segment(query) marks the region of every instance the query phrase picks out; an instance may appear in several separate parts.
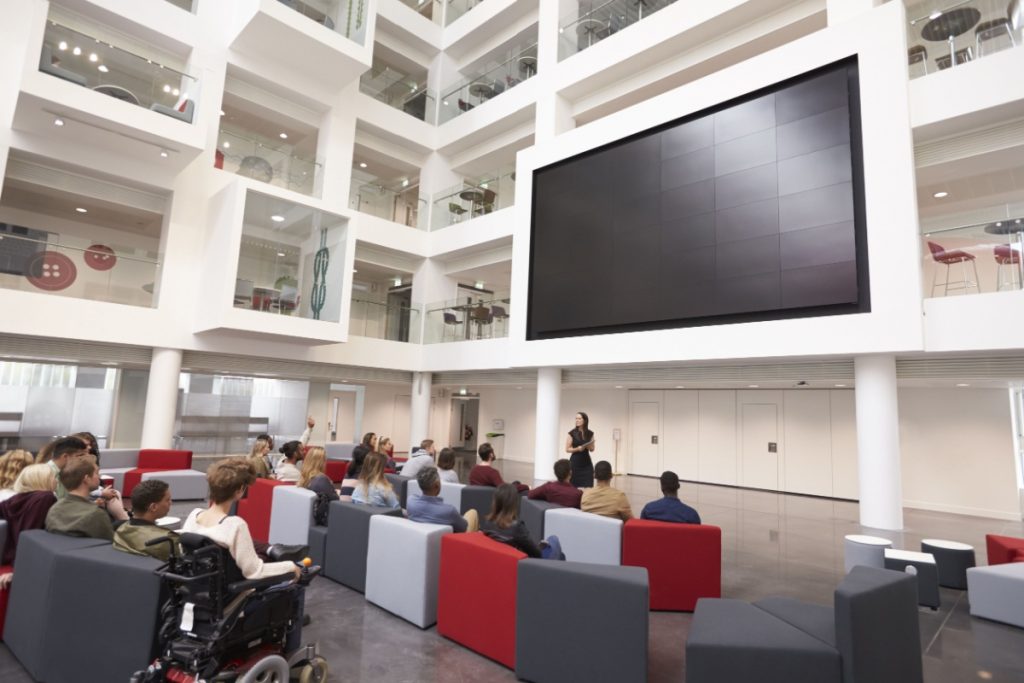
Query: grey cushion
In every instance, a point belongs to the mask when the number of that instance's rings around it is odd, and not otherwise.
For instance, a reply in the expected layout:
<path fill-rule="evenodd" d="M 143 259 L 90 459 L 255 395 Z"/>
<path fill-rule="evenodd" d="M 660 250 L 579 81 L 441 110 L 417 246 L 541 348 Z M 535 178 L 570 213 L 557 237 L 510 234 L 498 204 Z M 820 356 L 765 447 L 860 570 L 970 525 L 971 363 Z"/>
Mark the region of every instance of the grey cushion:
<path fill-rule="evenodd" d="M 934 542 L 922 541 L 920 551 L 932 554 L 935 560 L 938 573 L 938 581 L 941 586 L 962 590 L 967 590 L 967 580 L 966 571 L 976 565 L 975 550 L 971 547 L 965 545 L 961 548 L 939 545 L 943 542 L 930 539 Z"/>
<path fill-rule="evenodd" d="M 308 543 L 310 526 L 313 526 L 314 504 L 318 494 L 306 488 L 295 486 L 277 486 L 273 488 L 268 542 L 292 545 Z"/>
<path fill-rule="evenodd" d="M 397 516 L 402 516 L 402 510 L 337 501 L 333 501 L 329 506 L 328 525 L 324 575 L 359 592 L 365 592 L 366 572 L 370 521 L 373 515 L 383 514 Z"/>
<path fill-rule="evenodd" d="M 308 538 L 309 554 L 314 564 L 324 567 L 326 560 L 325 556 L 327 539 L 327 527 L 318 525 L 309 527 Z"/>
<path fill-rule="evenodd" d="M 465 514 L 468 510 L 473 509 L 477 511 L 482 521 L 488 514 L 489 515 L 496 487 L 466 485 L 461 488 L 460 511 L 461 514 Z"/>
<path fill-rule="evenodd" d="M 99 546 L 110 546 L 110 542 L 97 539 L 72 537 L 49 533 L 43 530 L 29 530 L 20 535 L 14 569 L 15 577 L 9 600 L 4 633 L 5 644 L 35 681 L 48 681 L 53 663 L 51 634 L 57 617 L 53 603 L 54 576 L 57 557 L 63 553 Z M 93 590 L 97 586 L 87 586 L 82 590 Z M 95 660 L 95 652 L 88 657 Z"/>
<path fill-rule="evenodd" d="M 101 470 L 112 468 L 119 468 L 132 469 L 138 466 L 139 448 L 115 448 L 102 451 L 100 459 Z"/>
<path fill-rule="evenodd" d="M 574 561 L 611 565 L 619 565 L 621 561 L 621 550 L 623 522 L 619 519 L 607 517 L 571 508 L 562 507 L 545 512 L 545 533 L 549 536 L 558 536 L 567 559 Z"/>
<path fill-rule="evenodd" d="M 751 604 L 739 600 L 705 598 L 698 600 L 686 646 L 686 683 L 716 683 L 750 681 L 761 683 L 841 683 L 841 665 L 838 652 L 820 640 Z"/>
<path fill-rule="evenodd" d="M 365 594 L 367 600 L 421 628 L 427 628 L 436 623 L 437 619 L 441 542 L 443 536 L 452 532 L 452 526 L 414 522 L 403 518 L 378 515 L 371 518 Z"/>
<path fill-rule="evenodd" d="M 332 442 L 324 445 L 326 457 L 332 460 L 351 460 L 352 449 L 359 444 L 353 443 L 344 443 Z"/>
<path fill-rule="evenodd" d="M 408 491 L 408 484 L 411 478 L 395 474 L 385 474 L 386 477 L 393 488 L 399 499 L 400 505 L 404 510 L 406 506 Z"/>
<path fill-rule="evenodd" d="M 545 514 L 547 510 L 563 507 L 557 504 L 539 500 L 531 500 L 527 498 L 522 498 L 520 506 L 520 512 L 519 516 L 523 521 L 529 533 L 531 539 L 536 543 L 538 543 L 545 538 L 544 532 L 545 524 Z"/>
<path fill-rule="evenodd" d="M 903 572 L 916 577 L 918 592 L 918 604 L 936 609 L 941 605 L 939 586 L 938 568 L 933 556 L 927 553 L 916 553 L 886 549 L 885 554 L 885 568 L 890 570 Z M 915 556 L 921 556 L 921 560 L 915 559 Z"/>
<path fill-rule="evenodd" d="M 207 498 L 209 489 L 206 474 L 192 469 L 173 470 L 158 472 L 144 472 L 141 476 L 142 481 L 154 479 L 163 481 L 169 485 L 171 491 L 172 499 L 176 501 L 183 500 L 203 500 Z"/>
<path fill-rule="evenodd" d="M 835 591 L 836 637 L 842 659 L 844 683 L 919 683 L 923 680 L 917 600 L 917 583 L 916 578 L 903 573 L 863 566 L 854 566 Z"/>
<path fill-rule="evenodd" d="M 537 683 L 573 681 L 647 681 L 648 623 L 649 594 L 647 570 L 639 567 L 613 567 L 580 563 L 533 559 L 526 559 L 519 562 L 516 604 L 516 677 Z"/>
<path fill-rule="evenodd" d="M 795 599 L 783 597 L 770 597 L 753 603 L 757 607 L 806 633 L 815 637 L 831 647 L 836 649 L 835 624 L 835 615 L 833 607 L 819 605 L 803 602 Z"/>
<path fill-rule="evenodd" d="M 1000 565 L 969 568 L 966 572 L 971 615 L 1024 628 L 1024 563 L 1014 562 Z"/>

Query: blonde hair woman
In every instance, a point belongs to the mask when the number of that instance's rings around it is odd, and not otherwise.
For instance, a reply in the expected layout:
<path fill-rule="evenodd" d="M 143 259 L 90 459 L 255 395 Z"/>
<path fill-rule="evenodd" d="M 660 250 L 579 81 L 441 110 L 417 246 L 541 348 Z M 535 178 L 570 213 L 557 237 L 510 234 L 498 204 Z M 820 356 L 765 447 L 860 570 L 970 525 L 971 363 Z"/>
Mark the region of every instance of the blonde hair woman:
<path fill-rule="evenodd" d="M 300 476 L 297 486 L 309 489 L 319 494 L 323 494 L 332 500 L 338 500 L 338 494 L 329 478 L 325 473 L 326 465 L 326 459 L 325 448 L 315 446 L 309 448 L 303 460 Z"/>
<path fill-rule="evenodd" d="M 390 438 L 382 435 L 379 439 L 375 451 L 385 456 L 385 468 L 392 469 L 396 469 L 396 463 L 393 457 L 394 453 L 394 447 Z"/>
<path fill-rule="evenodd" d="M 400 503 L 390 483 L 385 476 L 385 456 L 380 452 L 368 454 L 361 470 L 359 480 L 352 495 L 352 502 L 396 509 L 400 507 Z"/>
<path fill-rule="evenodd" d="M 0 560 L 0 565 L 13 565 L 18 538 L 21 532 L 34 529 L 44 529 L 47 512 L 56 502 L 54 491 L 56 484 L 52 468 L 46 464 L 33 464 L 25 467 L 18 476 L 13 486 L 14 496 L 0 503 L 0 519 L 6 519 L 8 526 L 7 542 Z M 9 574 L 0 576 L 0 587 L 11 580 Z"/>
<path fill-rule="evenodd" d="M 8 499 L 16 493 L 13 487 L 16 480 L 25 467 L 34 463 L 33 455 L 29 451 L 19 449 L 9 451 L 0 457 L 0 501 Z"/>
<path fill-rule="evenodd" d="M 257 478 L 271 478 L 270 466 L 267 461 L 267 455 L 271 448 L 271 443 L 267 438 L 259 437 L 255 441 L 249 455 L 247 456 L 247 460 L 254 472 Z"/>

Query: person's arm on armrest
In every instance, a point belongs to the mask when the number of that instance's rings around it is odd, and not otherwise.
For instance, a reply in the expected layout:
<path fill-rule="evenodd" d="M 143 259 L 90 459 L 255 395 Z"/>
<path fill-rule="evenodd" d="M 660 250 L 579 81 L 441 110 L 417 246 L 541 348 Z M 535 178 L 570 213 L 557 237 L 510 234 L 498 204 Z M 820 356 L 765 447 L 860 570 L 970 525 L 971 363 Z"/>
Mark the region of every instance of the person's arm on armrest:
<path fill-rule="evenodd" d="M 546 500 L 546 491 L 547 483 L 540 486 L 529 491 L 527 495 L 529 499 L 536 500 Z"/>

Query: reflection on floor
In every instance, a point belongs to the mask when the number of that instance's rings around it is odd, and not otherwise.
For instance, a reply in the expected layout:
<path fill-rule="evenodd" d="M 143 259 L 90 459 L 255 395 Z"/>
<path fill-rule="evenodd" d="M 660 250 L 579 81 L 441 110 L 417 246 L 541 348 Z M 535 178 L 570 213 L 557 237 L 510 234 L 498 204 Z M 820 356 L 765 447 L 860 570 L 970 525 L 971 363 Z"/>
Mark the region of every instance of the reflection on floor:
<path fill-rule="evenodd" d="M 936 537 L 967 542 L 978 548 L 978 561 L 984 563 L 984 535 L 989 532 L 1024 537 L 1024 524 L 907 509 L 904 532 L 894 533 L 862 528 L 857 522 L 857 507 L 854 503 L 684 483 L 680 497 L 697 508 L 705 521 L 723 528 L 723 596 L 751 600 L 770 595 L 784 595 L 829 605 L 843 569 L 842 538 L 847 533 L 867 532 L 893 539 L 895 547 L 917 550 L 921 538 Z M 383 683 L 405 681 L 515 681 L 514 673 L 437 635 L 436 628 L 421 630 L 366 602 L 362 595 L 324 579 L 314 582 L 307 594 L 307 611 L 314 621 L 305 631 L 306 640 L 317 640 L 331 667 L 331 681 Z M 965 592 L 942 589 L 942 608 L 935 612 L 922 608 L 920 618 L 925 679 L 929 683 L 961 683 L 974 680 L 999 681 L 1024 681 L 1024 630 L 970 617 Z M 649 681 L 678 681 L 683 680 L 685 642 L 692 615 L 676 613 L 650 613 Z M 635 511 L 659 495 L 657 480 L 638 477 L 618 477 L 614 484 L 627 492 Z M 31 680 L 5 647 L 0 646 L 0 681 L 18 683 Z M 532 480 L 532 464 L 505 462 L 499 465 L 506 479 Z M 177 503 L 172 514 L 184 516 L 195 504 Z"/>

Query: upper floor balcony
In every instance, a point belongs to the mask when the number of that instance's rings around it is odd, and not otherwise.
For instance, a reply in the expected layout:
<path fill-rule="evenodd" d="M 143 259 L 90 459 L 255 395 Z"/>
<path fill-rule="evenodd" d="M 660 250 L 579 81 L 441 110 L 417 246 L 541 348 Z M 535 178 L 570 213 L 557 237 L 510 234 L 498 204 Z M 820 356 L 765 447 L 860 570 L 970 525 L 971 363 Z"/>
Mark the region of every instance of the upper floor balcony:
<path fill-rule="evenodd" d="M 436 94 L 426 88 L 427 70 L 412 64 L 407 60 L 401 60 L 378 44 L 375 48 L 372 68 L 360 77 L 360 91 L 396 109 L 427 123 L 436 124 L 437 107 Z"/>
<path fill-rule="evenodd" d="M 508 294 L 496 294 L 492 292 L 481 292 L 455 299 L 432 303 L 425 305 L 424 331 L 424 342 L 428 344 L 501 338 L 508 336 L 509 330 L 508 322 L 511 311 L 511 300 Z"/>
<path fill-rule="evenodd" d="M 957 2 L 949 0 L 925 0 L 921 2 L 907 2 L 907 33 L 909 74 L 912 79 L 926 76 L 963 65 L 1021 45 L 1024 26 L 1024 6 L 1017 0 L 965 0 Z"/>
<path fill-rule="evenodd" d="M 503 55 L 500 61 L 472 71 L 454 84 L 444 89 L 440 100 L 437 119 L 439 124 L 449 121 L 495 98 L 537 74 L 537 45 L 535 43 L 510 55 Z"/>
<path fill-rule="evenodd" d="M 561 60 L 586 49 L 606 38 L 674 3 L 677 0 L 582 0 L 573 11 L 562 18 L 559 27 L 559 59 Z"/>
<path fill-rule="evenodd" d="M 515 171 L 510 168 L 502 168 L 475 178 L 467 178 L 461 184 L 445 189 L 432 200 L 431 229 L 435 230 L 470 221 L 478 217 L 512 206 L 515 201 Z"/>

